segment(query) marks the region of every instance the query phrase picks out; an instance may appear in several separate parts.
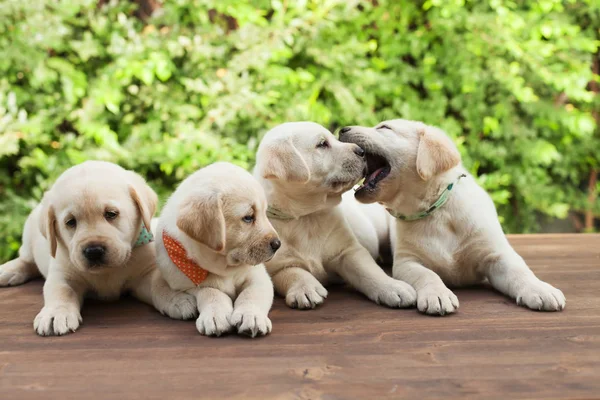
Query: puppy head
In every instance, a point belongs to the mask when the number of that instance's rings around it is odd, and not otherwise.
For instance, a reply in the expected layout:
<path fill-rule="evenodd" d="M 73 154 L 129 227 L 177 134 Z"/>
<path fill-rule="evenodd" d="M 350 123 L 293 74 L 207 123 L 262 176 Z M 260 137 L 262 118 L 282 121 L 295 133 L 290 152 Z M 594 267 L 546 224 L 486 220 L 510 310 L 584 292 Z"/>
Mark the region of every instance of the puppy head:
<path fill-rule="evenodd" d="M 365 203 L 391 201 L 404 186 L 427 181 L 436 176 L 443 173 L 460 164 L 461 160 L 460 155 L 456 147 L 447 135 L 438 128 L 426 125 L 420 122 L 397 119 L 383 122 L 372 128 L 359 126 L 352 126 L 343 128 L 340 133 L 340 140 L 344 142 L 355 143 L 365 149 L 367 164 L 364 184 L 356 191 L 355 195 L 358 200 Z"/>
<path fill-rule="evenodd" d="M 112 267 L 122 267 L 128 260 L 143 222 L 148 228 L 157 204 L 157 196 L 139 175 L 108 162 L 89 161 L 73 167 L 63 173 L 43 198 L 40 220 L 40 231 L 49 242 L 52 258 L 60 251 L 67 255 L 72 265 L 80 270 L 95 273 L 109 270 Z"/>
<path fill-rule="evenodd" d="M 227 163 L 217 163 L 199 170 L 183 182 L 177 190 L 183 192 L 177 216 L 177 227 L 193 239 L 214 251 L 226 255 L 229 266 L 259 264 L 271 259 L 281 244 L 277 234 L 266 216 L 267 201 L 263 190 L 256 180 L 244 169 Z"/>
<path fill-rule="evenodd" d="M 362 176 L 365 166 L 364 153 L 362 149 L 355 144 L 339 142 L 334 135 L 321 125 L 311 122 L 292 122 L 280 125 L 268 132 L 262 140 L 257 153 L 257 170 L 263 178 L 290 185 L 301 185 L 304 189 L 308 188 L 317 191 L 340 194 L 352 187 Z"/>

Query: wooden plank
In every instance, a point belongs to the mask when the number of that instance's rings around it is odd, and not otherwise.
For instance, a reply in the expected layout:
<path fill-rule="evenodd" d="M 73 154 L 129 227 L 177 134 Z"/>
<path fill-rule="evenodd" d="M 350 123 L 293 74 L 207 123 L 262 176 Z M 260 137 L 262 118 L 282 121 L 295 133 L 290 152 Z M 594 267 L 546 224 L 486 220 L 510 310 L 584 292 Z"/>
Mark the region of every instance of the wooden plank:
<path fill-rule="evenodd" d="M 532 398 L 565 399 L 600 398 L 600 235 L 523 235 L 508 237 L 539 277 L 561 288 L 567 297 L 567 309 L 561 313 L 532 312 L 517 306 L 510 300 L 488 288 L 457 289 L 461 307 L 458 314 L 447 317 L 426 317 L 413 310 L 392 310 L 374 305 L 360 295 L 341 287 L 332 289 L 330 296 L 321 308 L 311 311 L 290 310 L 278 298 L 271 313 L 274 330 L 269 337 L 253 340 L 233 335 L 220 338 L 205 338 L 196 333 L 194 322 L 172 321 L 130 298 L 111 303 L 88 301 L 83 310 L 84 325 L 74 334 L 57 338 L 40 338 L 33 333 L 32 322 L 42 304 L 42 281 L 32 282 L 20 287 L 0 289 L 0 391 L 2 399 L 32 399 L 49 398 L 72 399 L 128 398 L 133 399 L 265 399 L 270 398 L 287 399 L 474 398 Z"/>

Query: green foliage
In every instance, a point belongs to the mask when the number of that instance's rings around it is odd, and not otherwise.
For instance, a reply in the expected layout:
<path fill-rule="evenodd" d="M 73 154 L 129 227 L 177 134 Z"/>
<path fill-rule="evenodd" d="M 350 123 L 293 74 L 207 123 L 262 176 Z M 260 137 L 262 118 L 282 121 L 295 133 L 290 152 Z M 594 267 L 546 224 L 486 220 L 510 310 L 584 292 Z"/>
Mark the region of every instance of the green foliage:
<path fill-rule="evenodd" d="M 134 16 L 135 3 L 115 0 L 99 7 L 96 0 L 41 1 L 3 0 L 0 5 L 0 165 L 5 173 L 0 178 L 0 261 L 16 254 L 25 217 L 63 169 L 88 159 L 107 159 L 142 173 L 163 198 L 178 182 L 196 169 L 220 159 L 250 168 L 259 136 L 277 123 L 293 120 L 313 120 L 333 129 L 348 124 L 372 125 L 381 119 L 398 118 L 418 119 L 443 127 L 458 143 L 466 165 L 492 195 L 508 232 L 537 231 L 539 215 L 562 218 L 587 209 L 587 178 L 592 168 L 600 168 L 600 138 L 591 111 L 600 108 L 600 100 L 587 89 L 588 81 L 600 81 L 589 69 L 599 46 L 600 7 L 597 1 L 428 0 L 423 2 L 403 0 L 356 1 L 340 0 L 262 1 L 168 0 L 152 19 L 144 22 Z M 596 201 L 594 213 L 600 215 L 600 206 Z"/>

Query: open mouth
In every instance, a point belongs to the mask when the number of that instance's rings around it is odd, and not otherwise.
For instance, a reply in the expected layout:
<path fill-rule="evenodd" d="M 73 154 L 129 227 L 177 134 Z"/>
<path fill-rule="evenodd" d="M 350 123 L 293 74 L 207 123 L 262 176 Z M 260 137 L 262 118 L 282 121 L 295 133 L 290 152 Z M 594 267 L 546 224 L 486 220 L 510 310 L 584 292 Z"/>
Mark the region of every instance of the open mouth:
<path fill-rule="evenodd" d="M 389 175 L 391 169 L 390 165 L 385 158 L 377 154 L 367 152 L 365 155 L 367 165 L 365 169 L 364 180 L 361 186 L 356 189 L 356 192 L 361 191 L 371 191 L 375 190 L 378 184 Z"/>

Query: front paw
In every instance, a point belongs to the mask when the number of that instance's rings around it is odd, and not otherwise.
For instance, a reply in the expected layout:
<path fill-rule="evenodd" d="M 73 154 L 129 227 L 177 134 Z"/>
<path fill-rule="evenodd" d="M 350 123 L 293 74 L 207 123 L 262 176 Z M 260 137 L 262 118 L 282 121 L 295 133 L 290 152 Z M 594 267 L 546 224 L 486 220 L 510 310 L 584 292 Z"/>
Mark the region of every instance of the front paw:
<path fill-rule="evenodd" d="M 445 287 L 431 288 L 427 288 L 417 291 L 417 307 L 420 312 L 430 315 L 444 315 L 454 313 L 459 307 L 459 303 L 458 299 L 454 293 L 444 286 Z"/>
<path fill-rule="evenodd" d="M 372 292 L 367 294 L 370 299 L 378 304 L 393 308 L 406 308 L 414 306 L 416 302 L 417 296 L 414 288 L 405 282 L 391 278 L 385 280 L 385 282 L 378 285 Z"/>
<path fill-rule="evenodd" d="M 534 310 L 545 311 L 560 311 L 564 309 L 566 305 L 566 300 L 564 295 L 561 290 L 557 289 L 545 282 L 540 281 L 530 285 L 526 286 L 516 298 L 517 304 Z"/>
<path fill-rule="evenodd" d="M 251 306 L 244 306 L 235 308 L 233 313 L 230 318 L 231 324 L 237 328 L 239 334 L 244 334 L 253 338 L 259 335 L 262 336 L 269 334 L 272 329 L 272 323 L 266 314 L 255 307 Z"/>
<path fill-rule="evenodd" d="M 286 295 L 286 303 L 290 308 L 305 309 L 313 309 L 324 302 L 328 294 L 327 290 L 318 281 L 314 284 L 304 284 L 300 286 L 290 288 Z"/>
<path fill-rule="evenodd" d="M 36 317 L 34 321 L 34 328 L 37 334 L 42 336 L 63 335 L 77 330 L 82 320 L 79 310 L 73 307 L 61 306 L 56 307 L 43 307 L 39 314 Z"/>
<path fill-rule="evenodd" d="M 204 308 L 196 321 L 196 326 L 199 333 L 208 336 L 220 336 L 223 334 L 230 332 L 233 327 L 229 320 L 231 316 L 231 310 L 213 306 Z"/>
<path fill-rule="evenodd" d="M 175 292 L 169 298 L 155 301 L 157 308 L 161 313 L 174 319 L 185 320 L 194 318 L 198 315 L 197 308 L 197 302 L 195 296 L 192 295 L 185 292 Z"/>

